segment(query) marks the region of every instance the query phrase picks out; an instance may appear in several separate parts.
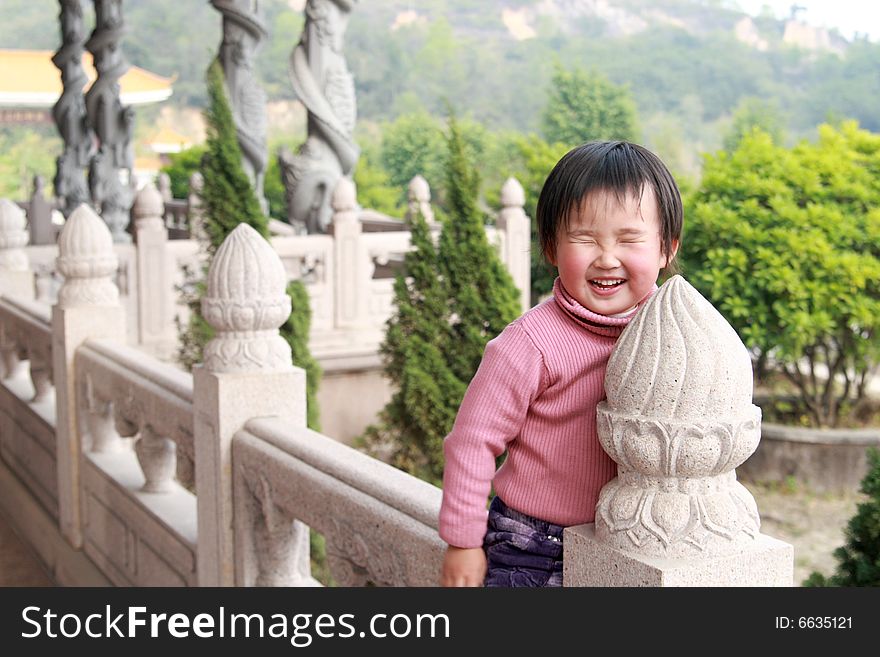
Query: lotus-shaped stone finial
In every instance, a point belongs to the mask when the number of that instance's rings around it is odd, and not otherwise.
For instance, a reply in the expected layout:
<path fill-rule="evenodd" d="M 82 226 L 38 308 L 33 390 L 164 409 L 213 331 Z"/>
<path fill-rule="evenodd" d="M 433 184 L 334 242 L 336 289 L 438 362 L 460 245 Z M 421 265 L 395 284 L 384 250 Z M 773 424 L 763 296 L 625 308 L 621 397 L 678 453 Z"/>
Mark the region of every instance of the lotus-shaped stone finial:
<path fill-rule="evenodd" d="M 595 519 L 598 537 L 620 548 L 661 556 L 675 557 L 724 553 L 757 536 L 760 521 L 752 495 L 736 481 L 734 469 L 755 451 L 760 437 L 760 409 L 751 403 L 752 375 L 749 354 L 734 330 L 710 303 L 680 276 L 674 276 L 646 303 L 622 334 L 608 363 L 605 385 L 607 399 L 597 409 L 599 439 L 604 449 L 618 464 L 618 476 L 602 490 Z"/>

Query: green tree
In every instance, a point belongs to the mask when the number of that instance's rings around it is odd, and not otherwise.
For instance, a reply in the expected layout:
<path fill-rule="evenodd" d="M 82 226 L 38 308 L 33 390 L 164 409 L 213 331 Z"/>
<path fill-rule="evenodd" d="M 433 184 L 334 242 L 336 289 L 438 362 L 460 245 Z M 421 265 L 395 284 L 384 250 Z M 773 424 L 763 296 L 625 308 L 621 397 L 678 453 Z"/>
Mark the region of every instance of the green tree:
<path fill-rule="evenodd" d="M 177 199 L 187 198 L 189 191 L 189 181 L 192 174 L 200 170 L 202 160 L 207 150 L 205 145 L 196 145 L 169 156 L 169 164 L 162 167 L 161 171 L 168 174 L 171 184 L 172 196 Z"/>
<path fill-rule="evenodd" d="M 464 142 L 455 119 L 450 119 L 446 168 L 449 211 L 443 220 L 439 243 L 436 249 L 423 216 L 411 219 L 412 249 L 405 257 L 405 274 L 399 274 L 395 282 L 395 312 L 390 320 L 382 349 L 386 374 L 397 390 L 380 415 L 380 422 L 367 430 L 363 440 L 370 452 L 387 457 L 398 467 L 435 484 L 441 484 L 443 467 L 443 439 L 450 431 L 465 390 L 479 364 L 485 344 L 519 314 L 519 294 L 487 238 L 483 215 L 477 207 L 478 175 L 466 159 Z"/>
<path fill-rule="evenodd" d="M 447 139 L 448 153 L 446 172 L 448 215 L 442 230 L 438 247 L 440 272 L 447 282 L 451 314 L 447 331 L 449 338 L 448 362 L 454 374 L 464 382 L 469 382 L 478 367 L 486 342 L 501 332 L 520 312 L 519 293 L 494 248 L 489 244 L 485 230 L 485 216 L 477 207 L 479 176 L 475 167 L 469 164 L 461 134 L 456 120 L 453 116 L 449 121 L 449 130 Z"/>
<path fill-rule="evenodd" d="M 292 312 L 279 330 L 281 334 L 291 347 L 293 364 L 305 370 L 306 374 L 307 416 L 307 426 L 314 431 L 320 431 L 320 411 L 317 401 L 317 393 L 322 373 L 321 367 L 311 354 L 308 345 L 312 313 L 309 296 L 305 286 L 299 279 L 288 283 L 286 291 L 291 300 Z"/>
<path fill-rule="evenodd" d="M 768 134 L 775 144 L 782 144 L 784 140 L 784 122 L 779 109 L 778 104 L 753 97 L 742 98 L 733 113 L 731 124 L 723 138 L 723 148 L 729 152 L 735 149 L 744 136 L 755 129 L 759 129 Z"/>
<path fill-rule="evenodd" d="M 682 242 L 681 259 L 691 281 L 718 308 L 757 357 L 782 373 L 796 387 L 805 411 L 815 426 L 835 426 L 865 399 L 869 377 L 880 361 L 880 135 L 861 130 L 853 122 L 838 127 L 820 126 L 818 143 L 802 142 L 788 150 L 760 130 L 746 135 L 733 153 L 722 152 L 707 158 L 700 187 L 688 198 L 686 232 Z"/>
<path fill-rule="evenodd" d="M 208 70 L 207 79 L 210 104 L 206 111 L 207 133 L 206 149 L 201 166 L 204 178 L 203 202 L 205 209 L 205 228 L 210 240 L 208 251 L 211 256 L 238 224 L 247 223 L 268 240 L 268 220 L 262 213 L 254 191 L 241 164 L 242 158 L 220 63 L 215 60 Z M 311 314 L 308 295 L 301 283 L 293 282 L 288 285 L 287 292 L 291 299 L 292 313 L 280 328 L 281 335 L 291 346 L 293 363 L 307 371 L 307 405 L 309 426 L 317 431 L 319 414 L 316 395 L 321 370 L 308 351 L 308 342 Z M 206 269 L 201 272 L 190 272 L 189 283 L 184 286 L 183 297 L 191 313 L 187 326 L 178 325 L 180 336 L 178 359 L 188 370 L 203 360 L 203 348 L 213 336 L 214 330 L 201 315 L 201 299 L 206 290 Z"/>
<path fill-rule="evenodd" d="M 439 261 L 427 223 L 420 214 L 410 219 L 412 249 L 405 255 L 404 270 L 396 276 L 394 288 L 395 311 L 387 324 L 387 331 L 381 350 L 385 364 L 385 373 L 396 389 L 390 401 L 379 415 L 379 423 L 368 428 L 363 441 L 371 453 L 387 458 L 395 466 L 423 479 L 439 485 L 442 479 L 443 439 L 451 429 L 466 384 L 453 374 L 446 361 L 447 334 L 444 328 L 449 323 L 448 292 L 445 279 L 438 275 Z"/>
<path fill-rule="evenodd" d="M 551 81 L 550 93 L 542 118 L 543 133 L 548 142 L 561 142 L 571 147 L 595 139 L 611 139 L 634 140 L 637 134 L 635 105 L 628 90 L 611 82 L 602 74 L 597 71 L 589 71 L 576 67 L 569 71 L 558 65 Z"/>
<path fill-rule="evenodd" d="M 846 544 L 833 552 L 838 565 L 835 574 L 828 578 L 817 572 L 813 572 L 803 586 L 874 587 L 880 586 L 880 450 L 873 448 L 868 451 L 869 470 L 861 482 L 860 491 L 869 497 L 866 501 L 858 505 L 856 513 L 850 520 L 845 531 Z"/>

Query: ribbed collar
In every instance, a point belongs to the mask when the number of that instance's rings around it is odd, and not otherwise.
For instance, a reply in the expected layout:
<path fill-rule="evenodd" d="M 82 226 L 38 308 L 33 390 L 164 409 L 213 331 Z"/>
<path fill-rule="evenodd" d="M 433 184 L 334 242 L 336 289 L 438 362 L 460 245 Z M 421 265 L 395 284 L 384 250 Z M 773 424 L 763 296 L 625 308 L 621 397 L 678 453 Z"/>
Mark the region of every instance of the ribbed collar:
<path fill-rule="evenodd" d="M 637 313 L 638 309 L 624 317 L 610 317 L 596 313 L 584 307 L 568 293 L 561 283 L 561 279 L 557 277 L 553 287 L 553 296 L 558 306 L 570 317 L 583 327 L 598 335 L 613 337 L 618 337 Z M 651 296 L 659 288 L 655 285 L 646 297 L 639 302 L 639 306 Z"/>

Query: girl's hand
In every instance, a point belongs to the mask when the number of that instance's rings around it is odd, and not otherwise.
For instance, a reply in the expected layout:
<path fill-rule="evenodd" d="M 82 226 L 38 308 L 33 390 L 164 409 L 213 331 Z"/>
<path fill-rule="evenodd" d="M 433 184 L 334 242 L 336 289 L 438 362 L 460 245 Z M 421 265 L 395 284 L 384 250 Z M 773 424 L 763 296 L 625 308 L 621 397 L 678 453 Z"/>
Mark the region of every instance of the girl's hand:
<path fill-rule="evenodd" d="M 444 557 L 441 574 L 440 585 L 446 587 L 483 587 L 487 566 L 487 562 L 485 554 L 482 548 L 460 548 L 452 546 L 448 546 Z"/>

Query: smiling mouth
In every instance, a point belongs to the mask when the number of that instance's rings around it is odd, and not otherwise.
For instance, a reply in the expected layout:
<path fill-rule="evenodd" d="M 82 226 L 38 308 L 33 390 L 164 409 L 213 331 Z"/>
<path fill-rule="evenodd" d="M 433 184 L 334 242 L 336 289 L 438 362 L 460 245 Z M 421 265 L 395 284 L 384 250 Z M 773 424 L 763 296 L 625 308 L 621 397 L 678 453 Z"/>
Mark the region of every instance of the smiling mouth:
<path fill-rule="evenodd" d="M 594 279 L 589 281 L 591 285 L 598 289 L 605 290 L 610 290 L 619 287 L 627 281 L 624 279 Z"/>

